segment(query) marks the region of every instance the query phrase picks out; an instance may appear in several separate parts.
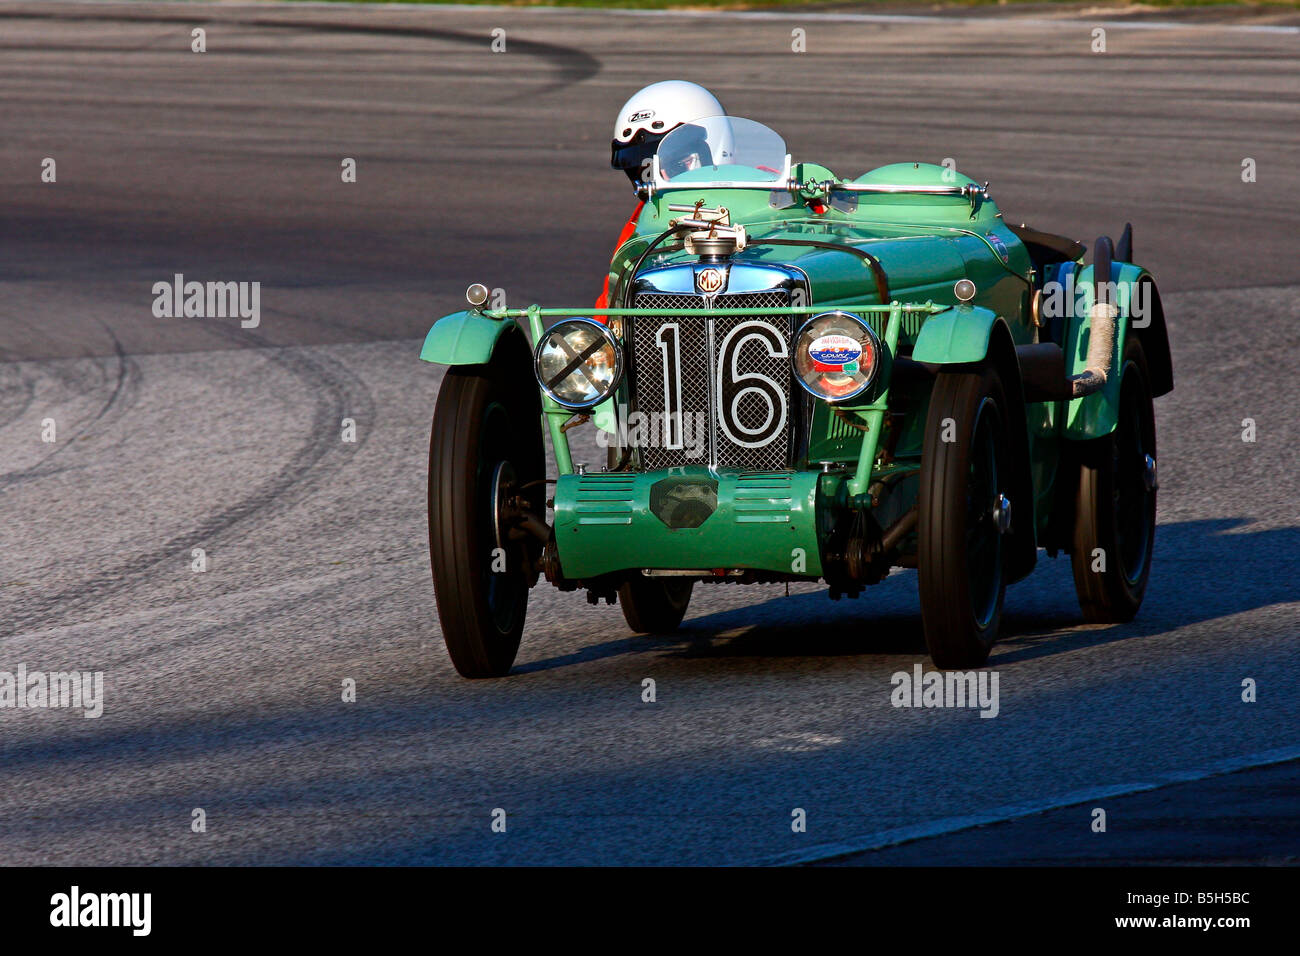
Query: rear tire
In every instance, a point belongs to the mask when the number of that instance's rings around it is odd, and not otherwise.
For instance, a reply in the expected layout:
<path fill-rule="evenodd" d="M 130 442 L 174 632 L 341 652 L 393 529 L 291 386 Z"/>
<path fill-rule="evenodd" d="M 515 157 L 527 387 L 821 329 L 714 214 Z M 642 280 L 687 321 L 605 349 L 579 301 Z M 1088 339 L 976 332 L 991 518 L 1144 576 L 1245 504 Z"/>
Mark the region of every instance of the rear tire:
<path fill-rule="evenodd" d="M 1140 342 L 1132 333 L 1127 338 L 1121 372 L 1120 404 L 1116 428 L 1109 436 L 1080 445 L 1081 456 L 1071 556 L 1076 591 L 1085 620 L 1092 623 L 1121 623 L 1133 620 L 1142 602 L 1149 575 L 1155 535 L 1156 491 L 1154 486 L 1156 451 L 1154 409 L 1148 369 Z"/>
<path fill-rule="evenodd" d="M 918 505 L 918 578 L 925 642 L 935 666 L 946 669 L 983 667 L 998 634 L 1006 585 L 1006 535 L 998 528 L 998 499 L 1010 485 L 1007 403 L 1003 386 L 994 368 L 983 366 L 970 370 L 941 372 L 932 391 L 923 448 Z"/>
<path fill-rule="evenodd" d="M 534 513 L 544 506 L 544 485 L 534 484 L 544 477 L 544 452 L 540 423 L 540 404 L 535 392 L 511 373 L 512 364 L 498 358 L 487 365 L 451 367 L 443 380 L 434 413 L 430 445 L 428 507 L 431 565 L 439 617 L 446 647 L 457 671 L 466 678 L 499 677 L 508 672 L 516 656 L 525 620 L 529 588 L 535 577 L 530 572 L 539 550 L 534 540 L 500 533 L 493 479 L 500 473 L 509 475 L 514 494 L 528 499 Z"/>
<path fill-rule="evenodd" d="M 671 633 L 679 627 L 689 604 L 694 583 L 691 579 L 673 578 L 649 578 L 639 574 L 634 574 L 618 588 L 618 600 L 629 629 L 638 633 Z"/>

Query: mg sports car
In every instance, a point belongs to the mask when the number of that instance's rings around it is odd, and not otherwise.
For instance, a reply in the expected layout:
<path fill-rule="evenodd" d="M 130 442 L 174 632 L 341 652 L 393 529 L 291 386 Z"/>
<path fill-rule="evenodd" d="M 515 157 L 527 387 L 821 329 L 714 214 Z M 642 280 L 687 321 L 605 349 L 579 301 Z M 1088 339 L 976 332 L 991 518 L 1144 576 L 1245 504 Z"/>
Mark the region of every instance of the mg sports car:
<path fill-rule="evenodd" d="M 832 598 L 857 597 L 896 568 L 916 568 L 922 629 L 933 664 L 941 668 L 981 667 L 998 637 L 1006 588 L 1031 573 L 1041 552 L 1069 555 L 1084 621 L 1123 622 L 1137 614 L 1149 577 L 1155 536 L 1157 457 L 1153 400 L 1173 387 L 1165 320 L 1154 278 L 1132 259 L 1132 229 L 1092 245 L 1005 221 L 988 188 L 948 167 L 915 162 L 888 165 L 848 180 L 813 162 L 793 162 L 780 135 L 751 120 L 718 116 L 686 125 L 662 138 L 639 193 L 645 201 L 635 230 L 610 264 L 608 308 L 489 308 L 488 283 L 469 286 L 468 306 L 433 323 L 419 357 L 448 367 L 434 409 L 429 463 L 428 508 L 432 572 L 442 630 L 452 663 L 466 677 L 501 676 L 512 667 L 523 632 L 530 589 L 542 583 L 619 605 L 632 631 L 663 634 L 679 627 L 695 587 L 719 583 L 822 582 Z M 576 428 L 592 429 L 607 453 L 598 467 L 575 466 L 568 440 Z M 864 649 L 872 639 L 869 604 L 860 623 Z"/>

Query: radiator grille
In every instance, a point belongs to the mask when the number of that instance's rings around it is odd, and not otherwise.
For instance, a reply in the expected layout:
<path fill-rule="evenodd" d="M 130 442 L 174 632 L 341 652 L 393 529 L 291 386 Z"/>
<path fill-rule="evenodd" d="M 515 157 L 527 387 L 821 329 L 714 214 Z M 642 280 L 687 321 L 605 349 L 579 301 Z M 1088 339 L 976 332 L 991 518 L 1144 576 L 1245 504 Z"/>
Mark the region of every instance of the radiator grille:
<path fill-rule="evenodd" d="M 789 305 L 788 293 L 782 289 L 761 292 L 747 293 L 728 293 L 720 294 L 715 297 L 715 307 L 720 309 L 733 308 L 763 308 L 768 307 L 781 308 Z"/>
<path fill-rule="evenodd" d="M 643 439 L 639 448 L 643 468 L 652 469 L 700 464 L 721 468 L 766 471 L 789 468 L 796 411 L 793 403 L 790 352 L 794 320 L 789 315 L 764 316 L 635 316 L 629 326 L 634 410 L 642 412 Z M 790 303 L 786 290 L 716 295 L 714 309 L 785 307 Z M 650 308 L 701 308 L 707 304 L 702 296 L 648 292 L 637 294 L 635 306 Z M 679 426 L 669 411 L 685 413 Z"/>

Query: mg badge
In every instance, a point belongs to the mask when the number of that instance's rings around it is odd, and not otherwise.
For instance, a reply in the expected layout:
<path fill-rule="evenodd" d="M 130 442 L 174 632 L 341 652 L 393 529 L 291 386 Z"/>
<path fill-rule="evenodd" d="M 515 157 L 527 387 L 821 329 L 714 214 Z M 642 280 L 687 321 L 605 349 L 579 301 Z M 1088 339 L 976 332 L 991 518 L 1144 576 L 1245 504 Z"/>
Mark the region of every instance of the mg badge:
<path fill-rule="evenodd" d="M 720 290 L 723 284 L 723 277 L 721 271 L 715 268 L 709 268 L 700 272 L 697 277 L 697 284 L 700 291 L 706 294 L 713 294 Z"/>

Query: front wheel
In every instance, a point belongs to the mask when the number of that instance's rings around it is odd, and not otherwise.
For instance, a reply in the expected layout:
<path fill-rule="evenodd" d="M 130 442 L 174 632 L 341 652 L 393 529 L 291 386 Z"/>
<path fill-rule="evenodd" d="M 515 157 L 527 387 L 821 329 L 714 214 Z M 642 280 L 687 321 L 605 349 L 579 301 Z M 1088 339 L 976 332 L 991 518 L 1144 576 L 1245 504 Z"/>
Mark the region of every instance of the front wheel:
<path fill-rule="evenodd" d="M 432 427 L 429 464 L 428 511 L 432 573 L 442 634 L 453 665 L 462 676 L 473 678 L 498 677 L 509 672 L 520 643 L 538 546 L 508 520 L 522 508 L 537 512 L 544 499 L 544 455 L 538 398 L 500 358 L 486 365 L 454 367 L 447 371 L 438 396 Z"/>
<path fill-rule="evenodd" d="M 971 370 L 941 372 L 932 392 L 924 442 L 918 503 L 918 577 L 925 642 L 936 667 L 969 668 L 983 666 L 998 635 L 1006 584 L 1005 559 L 1012 504 L 1005 495 L 1010 473 L 1007 403 L 1002 383 L 993 367 L 981 367 Z"/>
<path fill-rule="evenodd" d="M 1142 603 L 1149 575 L 1155 532 L 1156 504 L 1156 441 L 1153 399 L 1144 353 L 1136 336 L 1130 334 L 1125 346 L 1121 372 L 1120 399 L 1116 428 L 1110 435 L 1082 445 L 1071 560 L 1076 590 L 1085 621 L 1096 623 L 1120 623 L 1132 620 Z"/>

